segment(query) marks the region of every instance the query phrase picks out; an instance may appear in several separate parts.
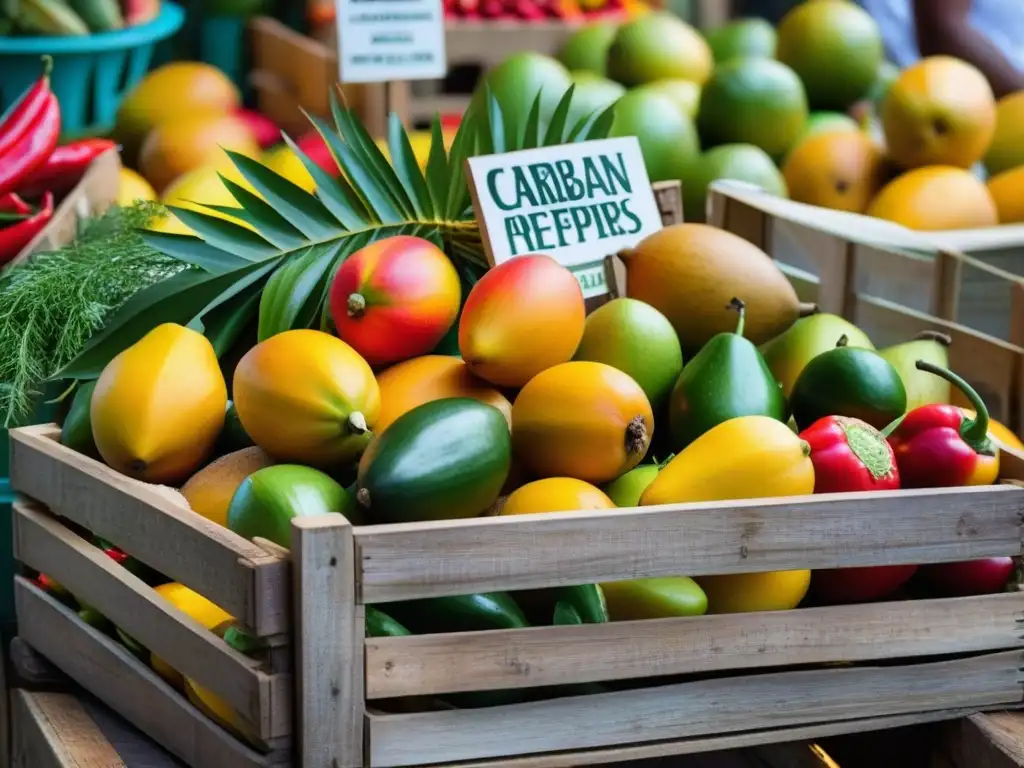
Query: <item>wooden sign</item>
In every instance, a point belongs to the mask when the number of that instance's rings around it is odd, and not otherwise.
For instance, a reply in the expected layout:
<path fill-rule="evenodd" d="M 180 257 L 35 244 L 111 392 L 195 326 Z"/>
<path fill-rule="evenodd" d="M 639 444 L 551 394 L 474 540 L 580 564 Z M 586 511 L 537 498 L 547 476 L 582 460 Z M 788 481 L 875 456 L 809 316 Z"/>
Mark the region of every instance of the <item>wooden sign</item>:
<path fill-rule="evenodd" d="M 444 15 L 441 0 L 336 0 L 340 79 L 344 83 L 363 83 L 444 78 L 447 70 Z"/>
<path fill-rule="evenodd" d="M 526 253 L 545 253 L 576 273 L 586 299 L 609 293 L 604 257 L 631 246 L 663 227 L 661 218 L 636 137 L 624 137 L 469 158 L 467 162 L 467 176 L 488 259 L 493 266 Z"/>

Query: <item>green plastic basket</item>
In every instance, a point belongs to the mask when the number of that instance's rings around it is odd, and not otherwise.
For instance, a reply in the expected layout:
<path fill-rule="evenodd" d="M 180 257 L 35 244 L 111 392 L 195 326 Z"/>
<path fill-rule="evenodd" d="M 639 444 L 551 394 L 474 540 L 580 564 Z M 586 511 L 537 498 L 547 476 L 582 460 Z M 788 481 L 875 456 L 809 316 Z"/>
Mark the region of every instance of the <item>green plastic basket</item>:
<path fill-rule="evenodd" d="M 176 33 L 184 21 L 184 13 L 177 4 L 164 0 L 159 16 L 150 23 L 115 31 L 75 36 L 0 37 L 0 111 L 5 110 L 41 75 L 41 56 L 50 55 L 55 59 L 51 85 L 60 103 L 64 137 L 108 134 L 113 128 L 122 97 L 134 87 L 148 71 L 155 45 Z"/>

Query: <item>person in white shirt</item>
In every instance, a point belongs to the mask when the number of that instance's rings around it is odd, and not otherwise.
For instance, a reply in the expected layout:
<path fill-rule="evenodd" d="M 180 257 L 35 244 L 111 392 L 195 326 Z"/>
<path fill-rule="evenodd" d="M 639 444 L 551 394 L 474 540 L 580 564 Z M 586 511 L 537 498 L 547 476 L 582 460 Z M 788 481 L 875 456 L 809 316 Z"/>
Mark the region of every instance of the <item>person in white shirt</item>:
<path fill-rule="evenodd" d="M 1024 0 L 860 0 L 861 4 L 878 22 L 889 56 L 899 67 L 906 67 L 922 56 L 949 55 L 973 64 L 986 76 L 997 97 L 1024 89 Z"/>

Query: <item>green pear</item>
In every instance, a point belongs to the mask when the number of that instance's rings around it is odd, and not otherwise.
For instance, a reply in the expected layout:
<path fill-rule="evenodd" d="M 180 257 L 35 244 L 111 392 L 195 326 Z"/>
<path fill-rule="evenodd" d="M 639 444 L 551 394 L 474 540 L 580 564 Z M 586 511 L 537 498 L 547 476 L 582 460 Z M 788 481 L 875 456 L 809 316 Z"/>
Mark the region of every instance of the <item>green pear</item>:
<path fill-rule="evenodd" d="M 949 403 L 951 396 L 951 384 L 942 378 L 916 368 L 916 361 L 923 360 L 942 368 L 949 368 L 948 346 L 952 342 L 948 335 L 933 331 L 920 332 L 913 340 L 882 349 L 878 353 L 895 368 L 903 382 L 907 397 L 907 409 L 911 410 L 922 405 L 937 403 Z"/>
<path fill-rule="evenodd" d="M 817 313 L 800 319 L 785 332 L 762 345 L 760 350 L 771 373 L 780 384 L 784 395 L 788 399 L 798 376 L 809 361 L 821 353 L 834 349 L 840 337 L 847 336 L 847 346 L 870 349 L 876 349 L 867 335 L 854 325 L 840 316 L 824 313 Z"/>

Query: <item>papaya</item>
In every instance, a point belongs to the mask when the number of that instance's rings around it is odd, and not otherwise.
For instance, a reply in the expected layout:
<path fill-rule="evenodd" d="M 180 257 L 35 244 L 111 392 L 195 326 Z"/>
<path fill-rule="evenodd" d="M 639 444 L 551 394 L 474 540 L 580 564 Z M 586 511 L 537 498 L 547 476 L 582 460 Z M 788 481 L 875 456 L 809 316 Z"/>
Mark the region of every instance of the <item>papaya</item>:
<path fill-rule="evenodd" d="M 688 577 L 658 577 L 605 583 L 601 585 L 612 621 L 624 621 L 702 615 L 707 611 L 707 597 L 698 584 Z"/>
<path fill-rule="evenodd" d="M 71 402 L 70 408 L 62 424 L 60 443 L 78 452 L 95 458 L 99 456 L 92 433 L 90 413 L 91 407 L 91 398 L 96 386 L 96 380 L 82 383 L 78 388 Z"/>
<path fill-rule="evenodd" d="M 585 320 L 585 303 L 579 283 L 570 271 L 545 255 L 526 255 L 516 257 L 489 270 L 474 286 L 466 300 L 459 323 L 459 350 L 471 372 L 490 383 L 504 387 L 520 388 L 543 370 L 572 359 L 583 336 Z"/>
<path fill-rule="evenodd" d="M 517 459 L 536 475 L 542 477 L 570 477 L 596 484 L 610 481 L 637 465 L 647 452 L 654 429 L 652 408 L 642 388 L 630 376 L 607 364 L 587 361 L 575 361 L 557 365 L 538 374 L 519 393 L 512 407 L 512 442 Z"/>
<path fill-rule="evenodd" d="M 814 489 L 814 469 L 809 457 L 811 447 L 782 422 L 766 416 L 755 415 L 734 418 L 714 427 L 699 437 L 669 462 L 641 495 L 641 506 L 725 500 L 805 495 L 812 494 Z"/>
<path fill-rule="evenodd" d="M 256 471 L 272 465 L 272 459 L 259 447 L 250 447 L 231 453 L 216 460 L 191 477 L 180 489 L 192 510 L 209 520 L 223 526 L 227 526 L 227 511 L 233 496 L 244 479 Z"/>
<path fill-rule="evenodd" d="M 616 505 L 603 491 L 587 482 L 567 477 L 552 477 L 531 482 L 522 486 L 509 495 L 500 509 L 500 515 L 511 515 L 596 509 L 614 509 Z"/>
<path fill-rule="evenodd" d="M 717 614 L 788 610 L 796 608 L 807 594 L 811 580 L 811 572 L 807 570 L 733 574 L 704 577 L 699 577 L 695 580 L 707 596 L 707 614 Z"/>
<path fill-rule="evenodd" d="M 461 287 L 458 273 L 443 251 L 424 238 L 400 235 L 379 240 L 355 252 L 344 261 L 334 276 L 329 293 L 330 310 L 338 336 L 351 346 L 373 366 L 387 365 L 428 353 L 435 348 L 456 320 L 461 302 Z"/>
<path fill-rule="evenodd" d="M 234 620 L 229 614 L 201 595 L 179 583 L 171 583 L 154 588 L 158 595 L 205 628 L 221 636 Z M 178 690 L 182 690 L 184 682 L 183 676 L 155 654 L 151 654 L 151 666 L 158 675 Z"/>
<path fill-rule="evenodd" d="M 372 523 L 407 522 L 475 517 L 494 505 L 508 475 L 511 461 L 511 442 L 507 422 L 499 409 L 470 398 L 448 398 L 423 404 L 402 415 L 371 443 L 359 464 L 356 499 Z"/>
<path fill-rule="evenodd" d="M 111 360 L 100 375 L 91 399 L 90 418 L 95 444 L 104 461 L 122 474 L 151 483 L 176 484 L 191 475 L 211 452 L 224 423 L 227 399 L 227 390 L 213 346 L 202 334 L 180 325 L 165 322 Z"/>
<path fill-rule="evenodd" d="M 440 399 L 460 397 L 468 397 L 498 408 L 510 424 L 511 418 L 511 404 L 502 393 L 473 375 L 462 359 L 445 355 L 427 355 L 400 363 L 380 373 L 377 378 L 380 390 L 382 406 L 375 427 L 378 435 L 400 416 L 417 406 Z"/>
<path fill-rule="evenodd" d="M 264 747 L 263 743 L 253 728 L 231 707 L 219 697 L 189 678 L 183 678 L 183 686 L 186 696 L 190 703 L 218 725 L 239 738 L 260 749 Z"/>
<path fill-rule="evenodd" d="M 288 549 L 291 545 L 291 520 L 295 517 L 344 513 L 353 503 L 351 497 L 343 487 L 328 475 L 318 470 L 300 465 L 281 464 L 257 470 L 242 480 L 230 503 L 227 513 L 227 528 L 248 539 L 261 537 Z"/>
<path fill-rule="evenodd" d="M 379 387 L 368 363 L 345 342 L 329 334 L 313 330 L 299 329 L 280 333 L 256 345 L 243 356 L 235 370 L 233 382 L 234 403 L 245 432 L 275 460 L 317 466 L 330 466 L 355 461 L 364 451 L 381 408 Z"/>

